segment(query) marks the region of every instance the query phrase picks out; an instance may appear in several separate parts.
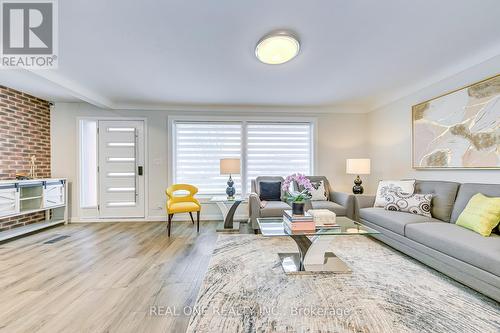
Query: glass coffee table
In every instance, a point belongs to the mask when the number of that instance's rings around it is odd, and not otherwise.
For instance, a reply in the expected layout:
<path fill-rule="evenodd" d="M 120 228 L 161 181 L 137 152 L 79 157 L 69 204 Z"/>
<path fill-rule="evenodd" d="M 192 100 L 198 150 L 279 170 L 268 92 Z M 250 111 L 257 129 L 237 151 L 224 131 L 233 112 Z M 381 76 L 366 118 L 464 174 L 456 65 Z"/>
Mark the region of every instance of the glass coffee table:
<path fill-rule="evenodd" d="M 379 232 L 352 220 L 346 217 L 337 217 L 336 222 L 338 226 L 334 228 L 318 228 L 314 231 L 306 232 L 292 232 L 284 227 L 283 219 L 281 218 L 257 218 L 261 233 L 265 237 L 289 237 L 294 240 L 298 248 L 299 252 L 295 253 L 278 253 L 284 271 L 288 274 L 340 273 L 347 273 L 351 272 L 350 268 L 339 258 L 331 251 L 331 243 L 335 238 L 334 236 L 353 236 L 357 235 L 364 236 L 379 234 Z"/>

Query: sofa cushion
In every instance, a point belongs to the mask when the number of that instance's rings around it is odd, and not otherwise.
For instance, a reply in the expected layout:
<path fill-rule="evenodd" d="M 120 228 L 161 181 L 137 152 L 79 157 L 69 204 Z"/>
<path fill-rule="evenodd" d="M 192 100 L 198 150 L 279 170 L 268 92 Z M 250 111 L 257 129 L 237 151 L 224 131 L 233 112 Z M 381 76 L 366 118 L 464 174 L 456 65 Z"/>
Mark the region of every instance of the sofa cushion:
<path fill-rule="evenodd" d="M 470 200 L 466 207 L 462 212 L 456 222 L 456 224 L 476 232 L 484 236 L 489 236 L 492 232 L 499 225 L 500 219 L 500 197 L 487 197 L 480 193 L 476 193 Z"/>
<path fill-rule="evenodd" d="M 375 200 L 374 207 L 384 207 L 386 203 L 385 197 L 388 191 L 399 191 L 405 193 L 413 194 L 415 190 L 415 180 L 380 180 L 376 192 L 376 196 Z"/>
<path fill-rule="evenodd" d="M 346 216 L 346 208 L 336 203 L 329 201 L 311 201 L 310 203 L 313 209 L 327 209 L 333 212 L 338 216 Z"/>
<path fill-rule="evenodd" d="M 254 179 L 252 179 L 251 184 L 251 189 L 252 193 L 257 193 L 260 197 L 260 188 L 259 183 L 262 182 L 279 182 L 283 183 L 284 182 L 284 178 L 280 176 L 259 176 Z M 281 191 L 281 200 L 284 200 L 285 192 L 282 188 Z"/>
<path fill-rule="evenodd" d="M 451 218 L 451 222 L 455 223 L 462 212 L 465 208 L 471 197 L 478 193 L 481 193 L 487 196 L 492 197 L 500 197 L 500 184 L 483 184 L 467 183 L 461 185 L 456 199 Z"/>
<path fill-rule="evenodd" d="M 284 202 L 280 201 L 269 201 L 265 206 L 265 207 L 260 209 L 260 216 L 263 217 L 279 217 L 283 215 L 283 211 L 291 209 L 291 206 Z"/>
<path fill-rule="evenodd" d="M 261 181 L 263 182 L 259 182 L 260 194 L 260 199 L 264 201 L 280 201 L 281 199 L 281 182 L 267 182 Z"/>
<path fill-rule="evenodd" d="M 433 194 L 431 213 L 434 218 L 447 222 L 450 222 L 451 215 L 458 189 L 460 185 L 459 183 L 443 181 L 431 181 L 417 180 L 415 184 L 415 193 L 424 194 Z"/>
<path fill-rule="evenodd" d="M 326 190 L 325 184 L 323 180 L 322 180 L 318 182 L 311 182 L 312 186 L 312 190 L 309 190 L 309 194 L 311 195 L 311 201 L 325 201 L 329 199 L 329 197 Z"/>
<path fill-rule="evenodd" d="M 391 190 L 386 192 L 385 198 L 386 202 L 384 209 L 392 211 L 396 211 L 405 212 L 413 214 L 425 216 L 431 218 L 431 206 L 432 194 L 422 194 L 412 193 L 414 194 L 403 193 L 398 190 L 392 191 Z"/>
<path fill-rule="evenodd" d="M 406 230 L 406 237 L 428 247 L 496 275 L 500 277 L 500 236 L 492 234 L 490 237 L 484 237 L 472 231 L 454 224 L 453 223 L 420 223 L 407 225 Z"/>
<path fill-rule="evenodd" d="M 404 212 L 392 211 L 385 210 L 384 208 L 374 207 L 366 208 L 360 209 L 359 214 L 361 218 L 367 221 L 399 234 L 403 236 L 405 235 L 405 226 L 412 223 L 439 222 L 441 221 L 435 219 L 423 216 L 408 213 Z"/>
<path fill-rule="evenodd" d="M 323 181 L 325 190 L 325 194 L 327 198 L 327 201 L 330 197 L 331 187 L 331 185 L 328 180 L 325 176 L 305 176 L 313 183 L 318 183 L 321 181 Z M 301 189 L 295 181 L 293 184 L 295 190 L 299 190 L 300 191 L 304 189 L 302 187 Z"/>

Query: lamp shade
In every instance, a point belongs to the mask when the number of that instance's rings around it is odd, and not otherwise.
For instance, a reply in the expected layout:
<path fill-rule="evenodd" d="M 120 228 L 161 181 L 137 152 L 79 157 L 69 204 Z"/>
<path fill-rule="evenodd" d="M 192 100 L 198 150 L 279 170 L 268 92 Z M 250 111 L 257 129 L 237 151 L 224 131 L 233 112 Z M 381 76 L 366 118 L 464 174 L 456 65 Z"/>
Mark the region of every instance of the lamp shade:
<path fill-rule="evenodd" d="M 221 159 L 220 162 L 220 173 L 221 175 L 232 174 L 239 174 L 240 172 L 240 159 L 238 158 L 229 158 L 225 159 Z"/>
<path fill-rule="evenodd" d="M 369 159 L 347 159 L 346 162 L 346 173 L 349 174 L 354 174 L 358 175 L 365 174 L 370 174 L 371 164 L 371 160 Z"/>

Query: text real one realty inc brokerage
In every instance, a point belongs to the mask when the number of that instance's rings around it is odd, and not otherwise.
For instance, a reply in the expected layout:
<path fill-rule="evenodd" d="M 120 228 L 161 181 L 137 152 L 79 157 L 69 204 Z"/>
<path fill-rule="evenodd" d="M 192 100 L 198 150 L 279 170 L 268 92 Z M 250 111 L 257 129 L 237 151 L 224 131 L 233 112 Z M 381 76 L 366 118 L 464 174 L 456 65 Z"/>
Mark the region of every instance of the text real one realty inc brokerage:
<path fill-rule="evenodd" d="M 249 306 L 233 307 L 235 306 L 225 307 L 204 308 L 197 306 L 185 306 L 183 307 L 154 305 L 149 307 L 149 316 L 183 316 L 195 314 L 206 314 L 210 312 L 212 315 L 229 316 L 239 316 L 247 314 L 264 314 L 281 315 L 284 309 L 289 316 L 307 316 L 342 317 L 350 316 L 351 311 L 347 308 L 325 307 L 316 307 L 312 306 L 283 308 L 260 306 L 253 307 Z"/>

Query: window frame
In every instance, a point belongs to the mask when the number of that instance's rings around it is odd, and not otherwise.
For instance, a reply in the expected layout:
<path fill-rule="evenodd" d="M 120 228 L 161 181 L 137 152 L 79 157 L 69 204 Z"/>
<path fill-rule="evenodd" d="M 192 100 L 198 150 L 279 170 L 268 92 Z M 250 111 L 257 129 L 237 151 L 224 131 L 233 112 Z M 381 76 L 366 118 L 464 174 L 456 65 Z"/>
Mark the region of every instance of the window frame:
<path fill-rule="evenodd" d="M 245 157 L 247 153 L 247 127 L 248 123 L 281 124 L 308 124 L 311 126 L 310 135 L 310 148 L 311 154 L 310 169 L 313 176 L 317 173 L 317 148 L 318 144 L 317 133 L 317 117 L 286 117 L 286 120 L 282 119 L 285 117 L 265 117 L 253 116 L 249 117 L 235 116 L 169 116 L 167 120 L 168 135 L 167 156 L 169 161 L 168 166 L 168 173 L 167 177 L 169 186 L 175 182 L 175 175 L 176 159 L 175 148 L 176 132 L 175 123 L 180 122 L 207 123 L 211 122 L 218 123 L 242 123 L 242 146 L 241 150 L 242 162 L 241 160 L 242 195 L 246 196 L 251 193 L 251 189 L 247 188 L 247 158 Z M 218 194 L 198 195 L 202 198 L 207 198 Z"/>

